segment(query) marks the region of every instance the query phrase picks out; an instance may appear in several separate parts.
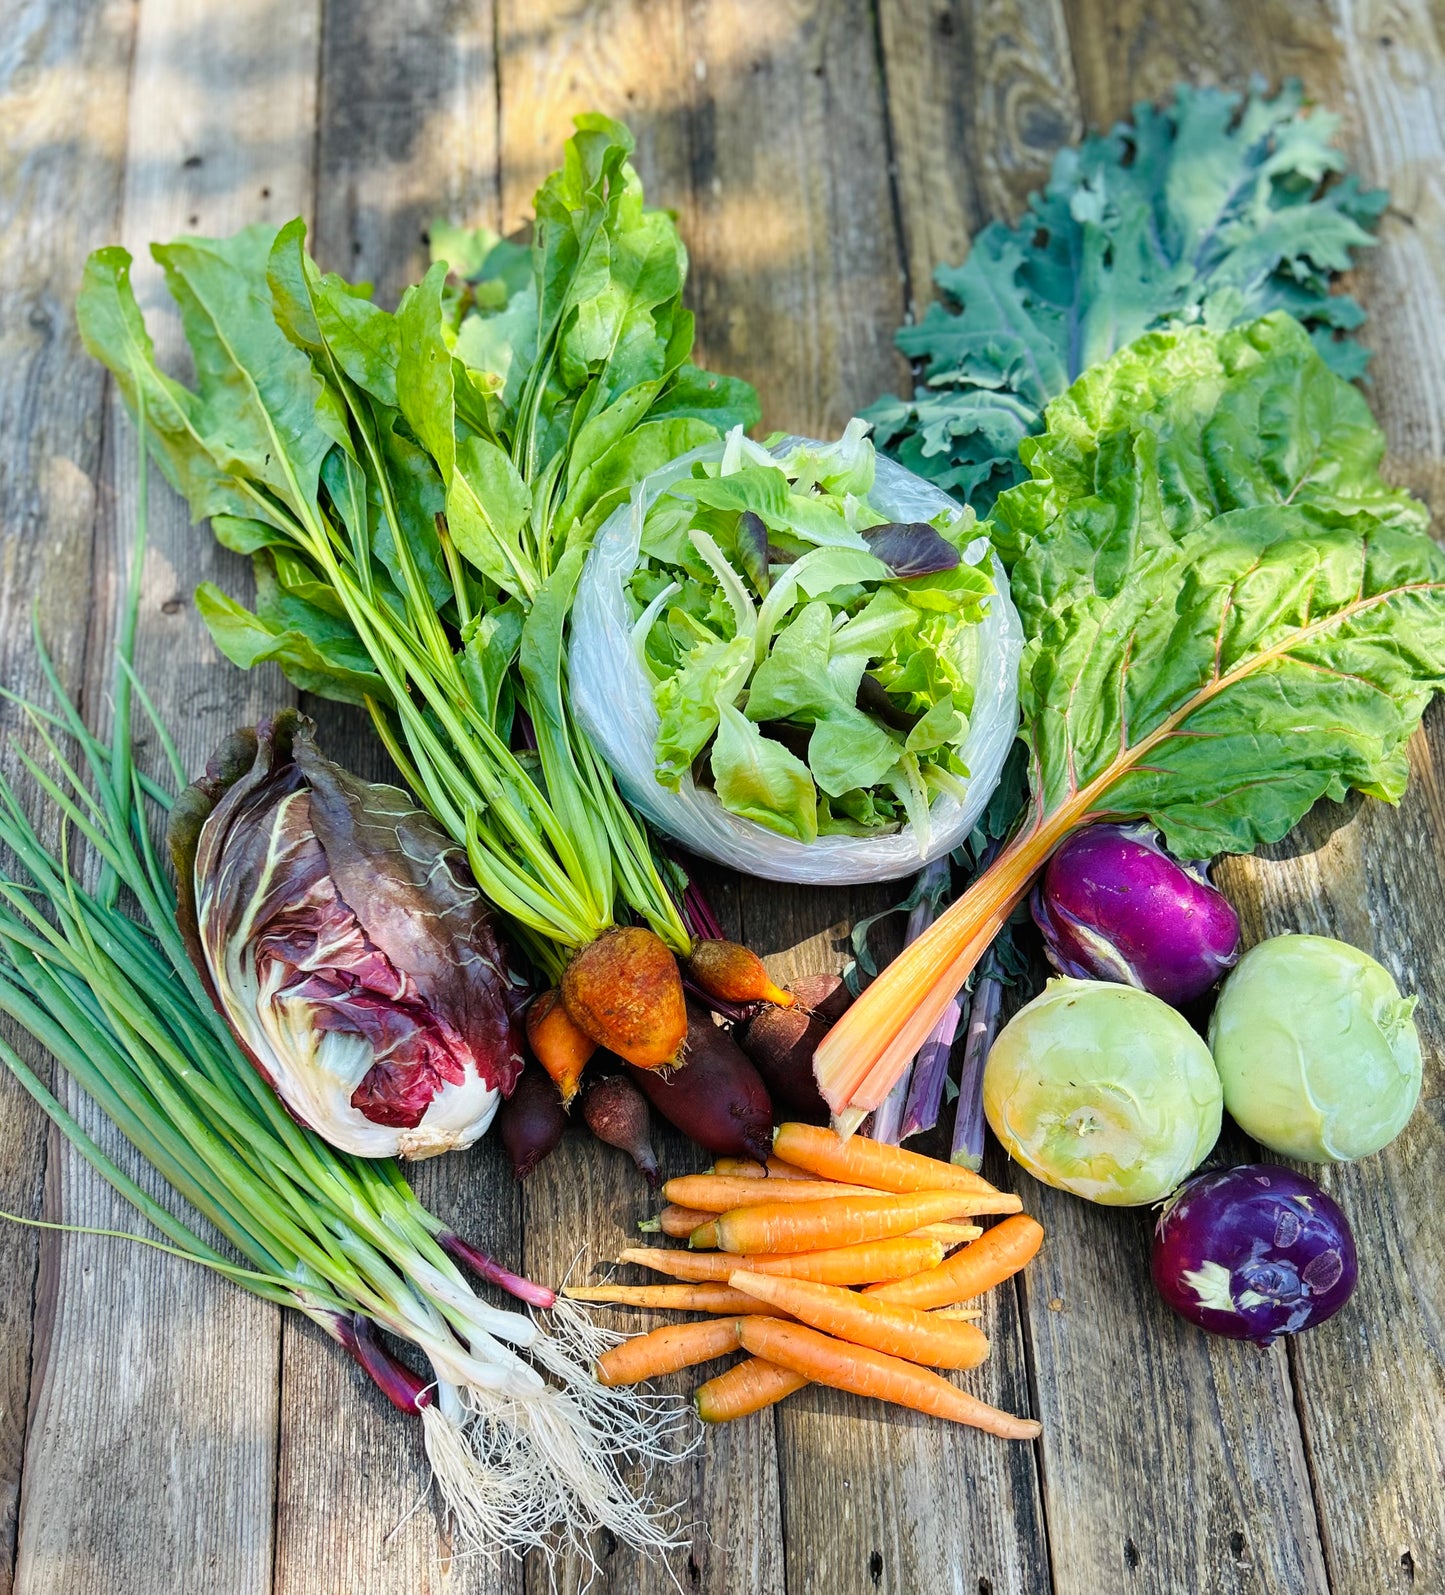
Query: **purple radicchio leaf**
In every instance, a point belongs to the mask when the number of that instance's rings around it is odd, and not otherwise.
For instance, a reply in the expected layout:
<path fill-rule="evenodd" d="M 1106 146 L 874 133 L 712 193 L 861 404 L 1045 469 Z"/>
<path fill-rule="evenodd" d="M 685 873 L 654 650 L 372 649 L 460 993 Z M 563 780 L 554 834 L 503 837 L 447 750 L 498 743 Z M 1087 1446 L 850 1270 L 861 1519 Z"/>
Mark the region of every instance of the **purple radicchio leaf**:
<path fill-rule="evenodd" d="M 422 1156 L 470 1143 L 480 1135 L 521 1069 L 518 992 L 485 900 L 459 869 L 447 836 L 397 788 L 359 781 L 318 753 L 310 723 L 289 712 L 256 728 L 254 763 L 226 789 L 200 827 L 191 873 L 204 966 L 222 1012 L 249 1056 L 295 1116 L 342 1149 L 365 1155 Z"/>
<path fill-rule="evenodd" d="M 865 530 L 862 534 L 871 553 L 888 565 L 896 578 L 907 579 L 942 573 L 957 568 L 960 562 L 959 550 L 929 523 L 889 523 Z"/>

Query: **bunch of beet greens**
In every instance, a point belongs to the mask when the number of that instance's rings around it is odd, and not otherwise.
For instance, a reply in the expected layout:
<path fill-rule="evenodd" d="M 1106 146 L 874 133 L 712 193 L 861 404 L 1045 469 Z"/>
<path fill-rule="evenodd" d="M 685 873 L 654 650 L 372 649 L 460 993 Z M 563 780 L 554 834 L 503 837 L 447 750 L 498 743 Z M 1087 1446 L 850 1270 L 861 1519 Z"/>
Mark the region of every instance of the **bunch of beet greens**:
<path fill-rule="evenodd" d="M 684 1038 L 675 956 L 691 951 L 691 936 L 655 862 L 647 836 L 571 715 L 565 669 L 564 629 L 593 530 L 648 472 L 759 413 L 749 385 L 702 371 L 690 363 L 694 317 L 681 304 L 687 258 L 671 217 L 646 208 L 622 125 L 598 115 L 580 116 L 563 165 L 541 185 L 530 245 L 503 241 L 482 232 L 438 234 L 439 260 L 392 314 L 371 303 L 368 289 L 321 273 L 305 250 L 305 224 L 151 246 L 176 302 L 197 372 L 193 390 L 161 373 L 129 282 L 130 256 L 117 246 L 96 251 L 88 264 L 77 313 L 87 348 L 109 367 L 134 414 L 144 407 L 152 451 L 173 486 L 227 547 L 252 555 L 259 593 L 253 613 L 207 584 L 197 603 L 223 653 L 245 668 L 271 658 L 302 689 L 365 706 L 412 790 L 466 854 L 482 893 L 505 915 L 534 962 L 555 983 L 570 962 L 578 990 L 595 965 L 607 1004 L 566 998 L 590 1040 L 643 1065 L 672 1059 Z M 631 1033 L 590 1021 L 610 1002 L 617 989 L 633 990 Z M 635 918 L 626 957 L 607 956 L 610 929 Z"/>

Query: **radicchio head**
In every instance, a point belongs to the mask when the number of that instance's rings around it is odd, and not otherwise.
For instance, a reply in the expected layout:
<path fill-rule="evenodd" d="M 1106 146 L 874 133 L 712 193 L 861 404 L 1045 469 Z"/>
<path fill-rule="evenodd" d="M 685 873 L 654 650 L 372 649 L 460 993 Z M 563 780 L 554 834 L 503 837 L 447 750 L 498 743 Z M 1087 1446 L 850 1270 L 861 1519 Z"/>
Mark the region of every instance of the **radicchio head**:
<path fill-rule="evenodd" d="M 231 738 L 173 810 L 169 839 L 180 882 L 178 920 L 194 962 L 242 1047 L 294 1116 L 340 1149 L 364 1156 L 422 1157 L 470 1145 L 483 1133 L 521 1071 L 523 1056 L 517 1016 L 522 992 L 497 934 L 494 917 L 444 833 L 398 788 L 359 780 L 319 754 L 311 723 L 290 711 Z"/>

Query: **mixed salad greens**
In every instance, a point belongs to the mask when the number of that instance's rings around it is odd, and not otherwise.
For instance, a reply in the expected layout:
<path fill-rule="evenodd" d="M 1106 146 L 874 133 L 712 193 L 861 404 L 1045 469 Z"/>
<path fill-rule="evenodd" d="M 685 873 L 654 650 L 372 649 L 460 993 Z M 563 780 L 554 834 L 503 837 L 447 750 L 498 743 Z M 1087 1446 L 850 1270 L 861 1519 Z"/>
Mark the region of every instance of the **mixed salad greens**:
<path fill-rule="evenodd" d="M 652 678 L 660 723 L 655 742 L 657 780 L 675 790 L 689 769 L 732 813 L 803 842 L 828 834 L 866 835 L 910 823 L 924 841 L 934 794 L 962 796 L 969 773 L 959 751 L 967 733 L 978 657 L 977 630 L 994 587 L 991 555 L 968 509 L 941 512 L 931 522 L 897 523 L 870 506 L 875 456 L 865 423 L 854 421 L 834 445 L 775 439 L 772 452 L 733 429 L 720 460 L 703 459 L 653 502 L 644 519 L 639 562 L 630 582 L 636 650 Z"/>

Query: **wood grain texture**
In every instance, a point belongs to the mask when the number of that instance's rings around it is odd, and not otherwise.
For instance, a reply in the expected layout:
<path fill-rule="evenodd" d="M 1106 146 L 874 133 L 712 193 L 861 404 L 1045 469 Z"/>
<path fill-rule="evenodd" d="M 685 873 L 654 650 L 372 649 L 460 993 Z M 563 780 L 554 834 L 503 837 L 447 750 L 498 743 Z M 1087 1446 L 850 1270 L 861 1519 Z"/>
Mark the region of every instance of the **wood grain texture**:
<path fill-rule="evenodd" d="M 279 1314 L 218 1279 L 155 1253 L 95 1237 L 58 1238 L 45 1262 L 47 1320 L 38 1342 L 16 1579 L 25 1595 L 209 1588 L 246 1595 L 271 1589 Z M 121 236 L 139 257 L 150 240 L 188 230 L 218 232 L 310 206 L 318 9 L 292 0 L 243 0 L 221 12 L 182 0 L 148 0 L 139 8 L 128 123 L 108 130 L 125 148 Z M 189 527 L 186 510 L 155 482 L 136 661 L 192 768 L 201 762 L 225 730 L 284 699 L 275 676 L 240 677 L 214 650 L 189 600 L 198 579 L 221 572 L 208 531 Z M 102 720 L 111 642 L 137 502 L 133 436 L 112 399 L 99 536 L 91 585 L 87 694 L 92 720 Z M 66 1222 L 124 1229 L 138 1227 L 131 1211 L 67 1147 L 51 1158 L 47 1205 Z M 157 313 L 152 323 L 162 361 L 176 362 L 182 343 L 174 317 Z M 62 1094 L 107 1147 L 119 1140 L 71 1087 Z M 158 273 L 148 264 L 135 273 L 142 303 L 159 307 Z"/>
<path fill-rule="evenodd" d="M 491 5 L 437 0 L 403 7 L 327 5 L 322 36 L 313 250 L 323 267 L 375 283 L 378 301 L 389 305 L 427 268 L 426 228 L 438 216 L 469 225 L 497 225 L 494 17 Z M 502 1595 L 522 1589 L 521 1565 L 497 1555 L 456 1558 L 433 1496 L 419 1426 L 395 1412 L 324 1336 L 291 1314 L 283 1322 L 274 1595 Z M 477 1244 L 515 1267 L 521 1263 L 520 1208 L 500 1146 L 491 1140 L 464 1155 L 418 1164 L 409 1172 L 420 1199 Z M 319 740 L 332 757 L 368 779 L 398 779 L 363 713 L 307 696 L 302 705 L 317 720 Z"/>
<path fill-rule="evenodd" d="M 1256 73 L 1274 83 L 1296 76 L 1336 110 L 1329 80 L 1336 43 L 1326 0 L 1084 0 L 1063 0 L 1085 122 L 1090 128 L 1103 128 L 1128 115 L 1137 101 L 1167 99 L 1179 82 L 1220 84 L 1235 90 L 1243 90 Z"/>
<path fill-rule="evenodd" d="M 899 206 L 906 248 L 911 316 L 920 316 L 933 296 L 931 276 L 938 266 L 962 261 L 973 233 L 992 220 L 1015 221 L 1030 194 L 1046 180 L 1056 150 L 1078 137 L 1080 113 L 1069 39 L 1060 0 L 989 0 L 983 4 L 965 4 L 960 0 L 880 0 L 878 15 Z"/>
<path fill-rule="evenodd" d="M 832 1390 L 812 1387 L 775 1408 L 781 1460 L 789 1590 L 864 1595 L 876 1590 L 905 1595 L 924 1590 L 1029 1595 L 1051 1589 L 1035 1450 Z M 749 945 L 764 953 L 773 978 L 785 983 L 803 974 L 839 970 L 847 960 L 851 921 L 897 902 L 908 882 L 868 888 L 785 893 L 744 883 L 744 928 Z M 1015 1293 L 999 1289 L 980 1302 L 993 1351 L 983 1368 L 954 1378 L 970 1392 L 1003 1409 L 1026 1415 L 1032 1411 L 1022 1329 Z M 899 946 L 900 916 L 878 925 L 871 944 L 881 961 Z M 913 1144 L 932 1155 L 948 1155 L 942 1132 Z"/>
<path fill-rule="evenodd" d="M 437 216 L 463 225 L 497 225 L 495 18 L 490 0 L 411 0 L 403 6 L 361 5 L 334 0 L 325 7 L 318 126 L 315 252 L 325 268 L 375 284 L 378 301 L 391 307 L 405 286 L 420 279 L 428 263 L 426 233 Z"/>
<path fill-rule="evenodd" d="M 0 50 L 0 493 L 0 682 L 13 691 L 34 695 L 42 689 L 30 632 L 32 605 L 65 685 L 78 688 L 84 661 L 96 496 L 102 449 L 104 373 L 84 360 L 69 298 L 88 250 L 112 235 L 117 225 L 133 18 L 126 8 L 37 4 L 7 10 L 4 48 Z M 0 1225 L 0 1595 L 9 1595 L 13 1574 L 31 1372 L 31 1342 L 37 1263 L 43 1247 L 35 1230 Z M 39 1216 L 46 1151 L 46 1122 L 6 1070 L 0 1082 L 0 1205 L 12 1213 Z M 0 708 L 0 729 L 37 751 L 21 715 L 9 703 Z M 6 1023 L 5 1034 L 47 1078 L 49 1059 Z M 28 800 L 35 789 L 23 776 L 16 784 Z M 54 825 L 42 821 L 41 833 L 53 839 Z"/>
<path fill-rule="evenodd" d="M 1416 1591 L 1445 1585 L 1445 1238 L 1419 1198 L 1421 1171 L 1441 1168 L 1445 1153 L 1445 992 L 1439 883 L 1445 875 L 1445 720 L 1437 703 L 1411 747 L 1412 784 L 1398 811 L 1370 801 L 1320 806 L 1283 845 L 1230 868 L 1234 895 L 1247 903 L 1250 939 L 1296 929 L 1338 936 L 1379 956 L 1405 990 L 1417 992 L 1427 1072 L 1421 1105 L 1399 1141 L 1357 1165 L 1328 1170 L 1321 1179 L 1352 1219 L 1361 1258 L 1360 1284 L 1346 1312 L 1290 1348 L 1331 1582 L 1336 1591 Z M 1445 210 L 1439 181 L 1445 149 L 1445 62 L 1438 22 L 1423 5 L 1332 5 L 1336 54 L 1321 66 L 1318 91 L 1344 112 L 1346 146 L 1366 181 L 1389 187 L 1392 202 L 1380 230 L 1381 243 L 1355 275 L 1369 317 L 1364 338 L 1376 352 L 1370 398 L 1389 440 L 1391 474 L 1433 503 L 1437 525 L 1445 502 L 1445 437 L 1441 437 L 1445 358 L 1440 283 L 1445 267 Z"/>
<path fill-rule="evenodd" d="M 890 181 L 882 77 L 870 7 L 857 0 L 737 0 L 724 6 L 689 0 L 686 11 L 688 51 L 693 60 L 693 183 L 697 206 L 688 235 L 705 363 L 744 374 L 758 386 L 767 426 L 830 436 L 874 397 L 907 379 L 891 340 L 905 305 L 903 265 Z"/>

